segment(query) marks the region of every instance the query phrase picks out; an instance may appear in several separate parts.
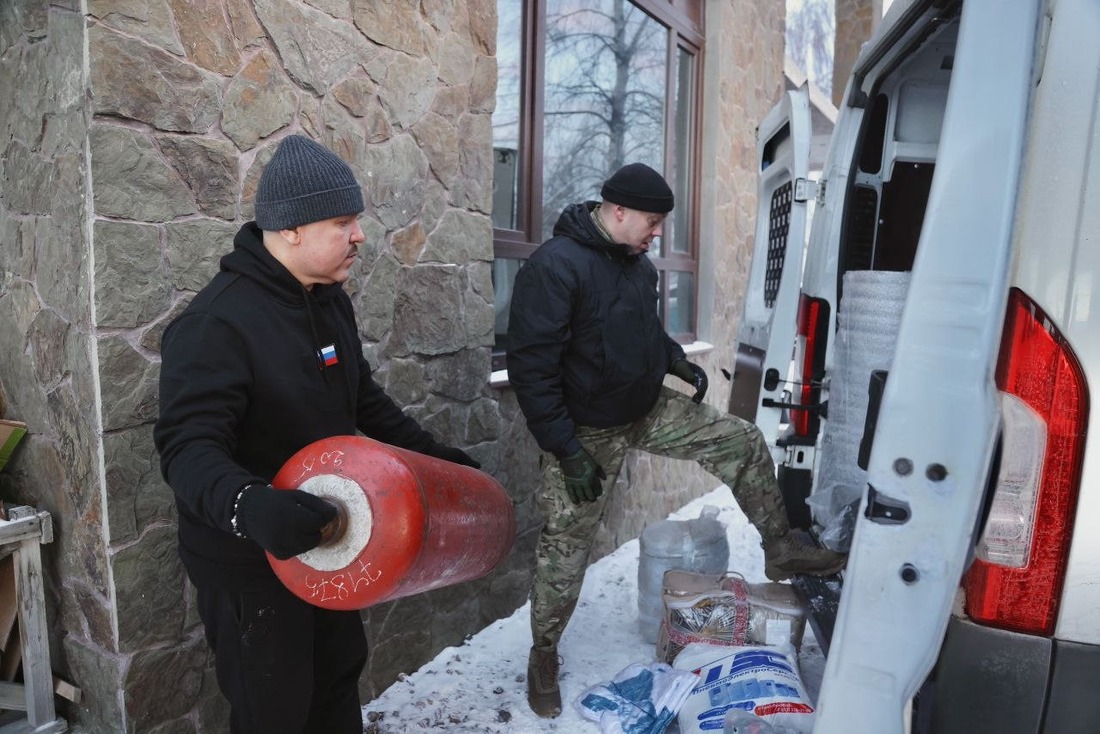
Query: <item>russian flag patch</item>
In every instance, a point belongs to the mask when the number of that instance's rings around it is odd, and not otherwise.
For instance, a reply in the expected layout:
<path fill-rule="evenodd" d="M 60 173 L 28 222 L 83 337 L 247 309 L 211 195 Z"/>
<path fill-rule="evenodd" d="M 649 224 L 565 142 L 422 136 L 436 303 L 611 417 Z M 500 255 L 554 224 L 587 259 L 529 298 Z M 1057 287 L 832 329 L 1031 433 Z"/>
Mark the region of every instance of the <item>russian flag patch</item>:
<path fill-rule="evenodd" d="M 319 358 L 322 364 L 327 367 L 332 366 L 338 363 L 338 359 L 334 343 L 324 347 L 318 352 Z"/>

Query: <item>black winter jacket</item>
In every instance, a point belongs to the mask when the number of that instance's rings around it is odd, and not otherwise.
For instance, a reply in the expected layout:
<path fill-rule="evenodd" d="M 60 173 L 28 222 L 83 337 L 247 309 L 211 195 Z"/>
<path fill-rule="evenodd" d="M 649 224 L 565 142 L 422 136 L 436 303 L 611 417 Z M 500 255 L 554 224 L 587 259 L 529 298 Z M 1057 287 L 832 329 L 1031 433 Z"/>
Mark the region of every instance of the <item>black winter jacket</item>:
<path fill-rule="evenodd" d="M 357 428 L 376 440 L 429 454 L 438 444 L 394 403 L 373 380 L 361 346 L 351 301 L 340 285 L 316 285 L 309 292 L 264 248 L 261 231 L 250 221 L 236 234 L 234 251 L 222 258 L 220 271 L 165 331 L 161 343 L 160 414 L 153 433 L 163 476 L 174 491 L 179 514 L 180 555 L 195 583 L 243 589 L 278 583 L 258 543 L 232 535 L 230 523 L 234 500 L 241 487 L 253 481 L 269 482 L 294 452 L 323 437 L 354 434 Z M 324 366 L 317 352 L 327 345 L 334 345 L 337 363 Z"/>
<path fill-rule="evenodd" d="M 598 230 L 591 216 L 595 201 L 566 207 L 555 226 L 552 238 L 540 246 L 516 274 L 509 318 L 507 366 L 510 381 L 528 425 L 540 447 L 560 457 L 580 451 L 581 445 L 575 435 L 575 426 L 608 427 L 628 424 L 644 416 L 655 404 L 665 375 L 673 362 L 684 357 L 684 349 L 667 335 L 657 315 L 658 271 L 645 254 L 631 255 L 626 245 L 610 243 Z"/>

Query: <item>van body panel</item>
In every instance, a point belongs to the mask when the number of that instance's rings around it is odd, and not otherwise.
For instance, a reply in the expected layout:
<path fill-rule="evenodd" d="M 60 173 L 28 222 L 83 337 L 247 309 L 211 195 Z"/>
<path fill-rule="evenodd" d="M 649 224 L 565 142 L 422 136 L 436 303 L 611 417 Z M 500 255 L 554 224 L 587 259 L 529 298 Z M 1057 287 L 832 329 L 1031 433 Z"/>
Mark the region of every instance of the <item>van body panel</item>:
<path fill-rule="evenodd" d="M 1030 140 L 1020 198 L 1020 212 L 1012 283 L 1039 302 L 1071 345 L 1091 385 L 1098 385 L 1100 364 L 1100 228 L 1100 50 L 1100 4 L 1086 0 L 1059 0 L 1049 31 L 1041 80 L 1036 90 Z M 1073 537 L 1055 636 L 1061 639 L 1100 645 L 1100 534 L 1082 527 Z M 1088 434 L 1077 518 L 1100 518 L 1100 431 Z"/>

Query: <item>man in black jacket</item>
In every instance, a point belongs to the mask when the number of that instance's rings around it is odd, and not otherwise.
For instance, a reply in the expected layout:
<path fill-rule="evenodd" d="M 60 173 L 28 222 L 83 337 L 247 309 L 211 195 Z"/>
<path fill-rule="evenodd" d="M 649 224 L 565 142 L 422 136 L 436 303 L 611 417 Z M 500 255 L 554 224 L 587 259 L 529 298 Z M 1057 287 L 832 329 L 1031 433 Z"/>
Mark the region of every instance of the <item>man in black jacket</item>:
<path fill-rule="evenodd" d="M 602 186 L 602 201 L 571 205 L 562 212 L 552 235 L 517 272 L 509 319 L 507 371 L 528 426 L 542 450 L 542 490 L 537 501 L 546 523 L 540 534 L 531 600 L 533 641 L 528 668 L 528 701 L 539 716 L 557 716 L 561 709 L 558 644 L 579 596 L 593 538 L 608 499 L 603 487 L 611 487 L 629 448 L 696 462 L 726 483 L 763 540 L 766 576 L 778 581 L 798 573 L 829 575 L 841 569 L 844 558 L 791 531 L 766 442 L 755 425 L 701 403 L 709 382 L 702 368 L 687 361 L 683 348 L 665 333 L 657 314 L 657 270 L 645 255 L 673 206 L 673 194 L 662 176 L 645 164 L 632 163 L 616 171 Z M 664 376 L 670 373 L 691 384 L 695 391 L 692 399 L 663 385 Z"/>
<path fill-rule="evenodd" d="M 292 135 L 283 139 L 260 179 L 255 202 L 256 220 L 242 226 L 218 273 L 163 333 L 159 416 L 153 433 L 164 477 L 174 491 L 179 514 L 179 552 L 197 592 L 198 611 L 214 654 L 218 683 L 230 703 L 232 733 L 362 732 L 358 682 L 368 650 L 359 612 L 315 608 L 290 593 L 275 576 L 263 551 L 283 560 L 315 548 L 335 509 L 305 491 L 272 488 L 269 482 L 293 453 L 318 439 L 360 431 L 377 440 L 469 466 L 479 467 L 464 451 L 439 444 L 392 401 L 374 381 L 363 354 L 351 302 L 341 284 L 347 280 L 364 236 L 357 219 L 365 204 L 352 170 L 331 151 L 304 136 Z"/>

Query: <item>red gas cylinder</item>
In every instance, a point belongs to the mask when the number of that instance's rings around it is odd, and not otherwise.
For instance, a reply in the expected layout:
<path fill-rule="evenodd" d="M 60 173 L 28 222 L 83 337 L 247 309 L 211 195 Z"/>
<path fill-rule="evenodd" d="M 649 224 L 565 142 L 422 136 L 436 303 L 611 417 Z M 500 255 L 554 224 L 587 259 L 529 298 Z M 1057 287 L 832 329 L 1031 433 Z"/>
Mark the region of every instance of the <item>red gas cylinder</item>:
<path fill-rule="evenodd" d="M 286 560 L 267 557 L 278 578 L 296 595 L 315 606 L 338 610 L 362 609 L 374 604 L 482 577 L 506 557 L 515 537 L 514 505 L 502 486 L 491 476 L 475 469 L 409 451 L 360 436 L 337 436 L 316 441 L 291 456 L 273 480 L 273 486 L 310 492 L 338 506 L 338 518 L 326 530 L 320 547 Z"/>

